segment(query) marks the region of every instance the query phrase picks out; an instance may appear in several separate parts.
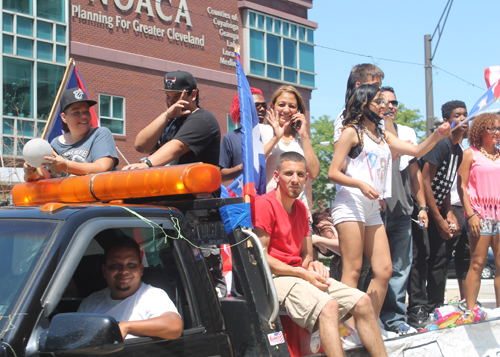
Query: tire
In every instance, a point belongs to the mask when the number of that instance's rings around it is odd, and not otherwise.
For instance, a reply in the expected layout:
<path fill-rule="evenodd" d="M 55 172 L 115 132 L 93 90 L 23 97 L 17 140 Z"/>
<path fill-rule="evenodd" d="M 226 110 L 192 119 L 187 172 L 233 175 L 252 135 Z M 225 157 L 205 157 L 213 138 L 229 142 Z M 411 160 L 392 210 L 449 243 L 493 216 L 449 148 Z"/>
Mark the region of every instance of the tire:
<path fill-rule="evenodd" d="M 491 279 L 493 276 L 493 272 L 491 268 L 487 266 L 485 266 L 481 274 L 482 279 Z"/>

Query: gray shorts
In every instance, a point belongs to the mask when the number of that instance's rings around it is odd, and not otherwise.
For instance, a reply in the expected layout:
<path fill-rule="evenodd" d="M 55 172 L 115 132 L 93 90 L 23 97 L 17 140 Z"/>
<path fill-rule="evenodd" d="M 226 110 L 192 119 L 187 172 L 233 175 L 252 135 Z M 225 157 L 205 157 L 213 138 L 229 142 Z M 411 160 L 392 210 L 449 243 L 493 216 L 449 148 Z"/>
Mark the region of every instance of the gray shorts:
<path fill-rule="evenodd" d="M 364 293 L 356 289 L 352 288 L 333 279 L 329 278 L 331 284 L 326 292 L 322 291 L 303 279 L 291 276 L 275 276 L 273 280 L 276 288 L 280 305 L 280 309 L 285 310 L 290 318 L 301 327 L 305 328 L 312 333 L 319 329 L 318 318 L 324 306 L 332 299 L 338 302 L 339 308 L 339 315 L 340 321 L 345 321 L 351 316 L 349 312 L 356 304 L 360 300 Z"/>
<path fill-rule="evenodd" d="M 492 219 L 484 219 L 479 216 L 482 226 L 480 233 L 483 236 L 494 236 L 500 234 L 500 221 Z M 465 221 L 465 226 L 467 233 L 468 236 L 473 235 L 470 231 L 469 223 L 467 218 Z"/>

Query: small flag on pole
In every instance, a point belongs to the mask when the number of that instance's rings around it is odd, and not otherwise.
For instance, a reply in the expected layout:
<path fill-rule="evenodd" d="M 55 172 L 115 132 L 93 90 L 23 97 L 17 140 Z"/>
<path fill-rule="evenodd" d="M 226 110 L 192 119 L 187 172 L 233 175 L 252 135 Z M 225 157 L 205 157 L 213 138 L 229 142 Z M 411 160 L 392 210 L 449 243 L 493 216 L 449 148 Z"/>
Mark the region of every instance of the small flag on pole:
<path fill-rule="evenodd" d="M 46 140 L 50 143 L 54 138 L 64 133 L 62 125 L 62 120 L 59 102 L 63 91 L 69 88 L 81 88 L 86 94 L 90 100 L 90 97 L 74 61 L 71 57 L 70 59 L 62 81 L 58 91 L 46 124 L 42 136 L 42 138 Z M 93 107 L 90 107 L 91 118 L 91 127 L 99 127 L 97 116 Z"/>

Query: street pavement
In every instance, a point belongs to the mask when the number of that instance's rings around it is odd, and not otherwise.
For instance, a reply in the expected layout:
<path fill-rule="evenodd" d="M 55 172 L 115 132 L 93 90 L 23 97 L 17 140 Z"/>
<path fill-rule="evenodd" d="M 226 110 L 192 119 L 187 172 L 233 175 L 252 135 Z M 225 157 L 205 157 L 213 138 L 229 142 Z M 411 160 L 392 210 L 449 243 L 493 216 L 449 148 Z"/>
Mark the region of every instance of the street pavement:
<path fill-rule="evenodd" d="M 491 308 L 496 308 L 496 303 L 494 287 L 494 279 L 482 279 L 479 294 L 477 299 L 484 307 Z M 457 280 L 453 278 L 447 280 L 446 289 L 445 295 L 447 299 L 455 302 L 460 299 L 460 295 Z"/>

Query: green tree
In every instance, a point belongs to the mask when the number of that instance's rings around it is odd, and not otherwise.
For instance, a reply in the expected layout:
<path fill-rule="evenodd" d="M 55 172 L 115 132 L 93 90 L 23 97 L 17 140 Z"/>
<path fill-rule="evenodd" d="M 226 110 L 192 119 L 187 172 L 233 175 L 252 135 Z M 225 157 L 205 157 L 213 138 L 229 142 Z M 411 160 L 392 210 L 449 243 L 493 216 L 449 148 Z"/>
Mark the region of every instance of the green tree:
<path fill-rule="evenodd" d="M 426 122 L 422 118 L 424 117 L 420 113 L 420 109 L 414 109 L 414 110 L 406 108 L 401 102 L 398 106 L 398 113 L 395 120 L 396 124 L 404 125 L 415 129 L 418 139 L 420 139 L 425 136 L 426 130 Z"/>
<path fill-rule="evenodd" d="M 321 209 L 326 201 L 332 201 L 335 197 L 335 186 L 328 178 L 328 172 L 333 155 L 334 120 L 331 120 L 329 115 L 324 115 L 316 119 L 313 117 L 311 123 L 311 140 L 314 151 L 320 162 L 320 172 L 318 178 L 312 181 L 313 199 L 313 210 Z M 321 145 L 321 142 L 328 142 L 329 144 L 325 146 Z"/>

